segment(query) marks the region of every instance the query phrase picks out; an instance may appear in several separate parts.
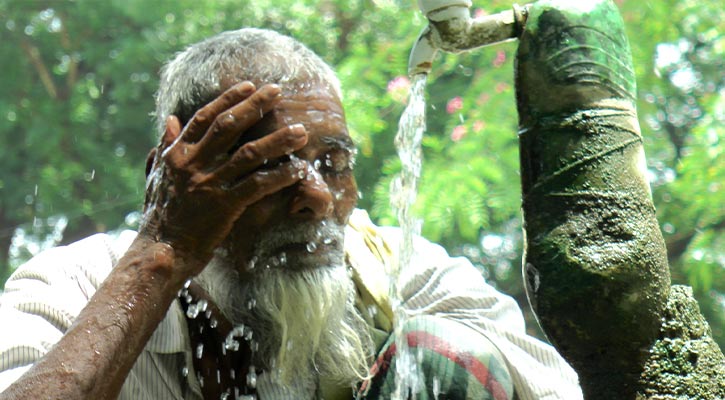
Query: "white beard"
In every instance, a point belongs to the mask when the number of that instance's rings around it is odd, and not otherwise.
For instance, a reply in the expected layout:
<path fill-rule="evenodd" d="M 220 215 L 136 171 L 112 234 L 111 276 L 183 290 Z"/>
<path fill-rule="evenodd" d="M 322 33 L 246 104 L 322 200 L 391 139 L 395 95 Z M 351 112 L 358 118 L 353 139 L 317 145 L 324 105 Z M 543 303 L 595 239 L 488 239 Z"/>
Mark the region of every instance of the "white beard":
<path fill-rule="evenodd" d="M 225 316 L 235 327 L 242 324 L 252 328 L 254 339 L 259 346 L 253 357 L 255 365 L 273 373 L 280 383 L 315 385 L 320 375 L 339 383 L 352 385 L 368 377 L 369 368 L 374 349 L 367 326 L 355 307 L 355 288 L 343 260 L 341 245 L 325 252 L 325 264 L 336 258 L 334 265 L 322 265 L 312 269 L 309 265 L 314 256 L 310 255 L 302 260 L 286 260 L 287 265 L 254 267 L 252 279 L 242 281 L 236 268 L 221 256 L 216 256 L 196 279 L 207 292 Z"/>

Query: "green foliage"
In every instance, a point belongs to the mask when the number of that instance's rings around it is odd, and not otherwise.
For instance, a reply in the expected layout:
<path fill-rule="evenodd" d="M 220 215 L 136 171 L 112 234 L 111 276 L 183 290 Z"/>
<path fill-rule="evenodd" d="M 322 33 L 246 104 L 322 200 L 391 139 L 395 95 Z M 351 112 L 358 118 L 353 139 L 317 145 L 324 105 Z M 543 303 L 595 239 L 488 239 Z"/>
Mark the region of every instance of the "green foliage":
<path fill-rule="evenodd" d="M 143 193 L 143 168 L 146 153 L 156 140 L 152 122 L 153 96 L 162 63 L 185 46 L 223 30 L 247 26 L 268 27 L 298 38 L 336 67 L 342 82 L 349 129 L 359 148 L 356 172 L 362 197 L 360 203 L 379 223 L 396 224 L 389 205 L 389 182 L 400 167 L 392 142 L 406 99 L 406 73 L 409 50 L 425 23 L 413 0 L 222 0 L 29 1 L 0 0 L 0 88 L 0 249 L 0 259 L 5 259 L 9 237 L 23 233 L 28 241 L 54 243 L 53 226 L 64 216 L 68 222 L 64 238 L 125 226 L 126 216 L 140 209 Z M 721 345 L 725 344 L 723 232 L 725 228 L 724 101 L 725 14 L 719 1 L 670 0 L 646 2 L 620 0 L 619 4 L 630 36 L 638 82 L 640 117 L 652 180 L 653 194 L 668 245 L 674 281 L 691 285 Z M 469 256 L 492 283 L 526 304 L 521 284 L 520 187 L 513 81 L 515 41 L 458 55 L 442 54 L 435 60 L 428 87 L 428 129 L 424 142 L 424 163 L 417 212 L 424 221 L 422 234 L 445 245 L 451 253 Z M 474 11 L 492 13 L 509 8 L 512 3 L 498 0 L 487 2 L 474 1 Z M 33 253 L 19 249 L 13 259 L 14 266 Z M 6 272 L 0 260 L 0 282 Z"/>

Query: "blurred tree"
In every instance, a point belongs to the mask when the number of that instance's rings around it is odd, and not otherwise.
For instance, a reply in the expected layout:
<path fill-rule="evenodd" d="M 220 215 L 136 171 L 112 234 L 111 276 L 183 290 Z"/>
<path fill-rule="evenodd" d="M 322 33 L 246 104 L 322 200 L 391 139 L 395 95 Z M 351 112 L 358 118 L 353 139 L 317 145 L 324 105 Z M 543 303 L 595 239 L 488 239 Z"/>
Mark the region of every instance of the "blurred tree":
<path fill-rule="evenodd" d="M 14 267 L 45 245 L 68 242 L 93 232 L 132 225 L 142 202 L 144 157 L 155 140 L 150 115 L 160 64 L 186 45 L 223 30 L 246 26 L 267 27 L 298 38 L 336 67 L 342 82 L 349 128 L 359 147 L 357 175 L 362 196 L 360 203 L 379 223 L 396 224 L 389 206 L 389 182 L 399 167 L 392 140 L 407 97 L 407 60 L 411 45 L 426 22 L 412 0 L 236 0 L 78 1 L 0 0 L 0 117 L 0 218 L 0 283 Z M 723 52 L 725 48 L 725 14 L 719 1 L 672 0 L 641 2 L 620 0 L 620 6 L 629 30 L 639 86 L 640 115 L 656 204 L 668 245 L 675 282 L 692 285 L 722 347 L 725 343 L 725 293 L 723 235 L 725 213 L 723 120 L 725 116 Z M 468 256 L 494 285 L 526 304 L 520 273 L 521 245 L 520 185 L 512 68 L 515 42 L 457 55 L 442 55 L 436 60 L 429 82 L 428 130 L 424 143 L 424 164 L 417 211 L 424 221 L 423 235 L 445 245 L 451 253 Z M 473 13 L 493 13 L 509 8 L 511 2 L 495 0 L 484 3 L 474 1 Z"/>

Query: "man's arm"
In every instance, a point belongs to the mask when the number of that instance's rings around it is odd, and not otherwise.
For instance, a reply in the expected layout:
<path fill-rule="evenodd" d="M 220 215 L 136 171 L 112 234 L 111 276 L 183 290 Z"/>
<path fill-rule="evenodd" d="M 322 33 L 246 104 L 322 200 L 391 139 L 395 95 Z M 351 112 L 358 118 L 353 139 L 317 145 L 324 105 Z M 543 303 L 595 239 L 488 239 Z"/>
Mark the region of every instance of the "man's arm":
<path fill-rule="evenodd" d="M 231 154 L 227 150 L 279 100 L 280 88 L 266 85 L 258 90 L 250 83 L 242 83 L 233 87 L 197 112 L 184 129 L 176 117 L 169 117 L 152 175 L 149 194 L 139 234 L 59 342 L 21 377 L 0 395 L 1 400 L 52 397 L 56 399 L 107 399 L 116 398 L 129 371 L 185 281 L 199 273 L 209 261 L 215 249 L 247 206 L 297 181 L 299 165 L 289 162 L 264 171 L 256 170 L 265 160 L 279 158 L 285 150 L 302 148 L 307 140 L 305 129 L 299 125 L 281 129 L 261 139 L 249 142 Z"/>
<path fill-rule="evenodd" d="M 3 399 L 43 398 L 49 395 L 59 399 L 115 398 L 136 358 L 164 315 L 181 283 L 170 273 L 175 261 L 174 249 L 169 245 L 155 242 L 145 237 L 138 237 L 128 251 L 79 315 L 71 327 L 57 344 L 38 362 L 0 396 Z"/>

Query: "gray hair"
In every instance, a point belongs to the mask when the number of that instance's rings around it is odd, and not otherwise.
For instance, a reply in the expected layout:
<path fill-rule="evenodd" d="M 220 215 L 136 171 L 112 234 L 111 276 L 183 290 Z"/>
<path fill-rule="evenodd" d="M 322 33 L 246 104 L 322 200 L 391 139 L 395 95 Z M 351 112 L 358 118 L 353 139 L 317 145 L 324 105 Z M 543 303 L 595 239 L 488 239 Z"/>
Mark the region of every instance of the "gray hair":
<path fill-rule="evenodd" d="M 177 115 L 183 124 L 187 123 L 197 110 L 221 94 L 222 89 L 220 83 L 224 79 L 234 83 L 248 80 L 259 86 L 270 83 L 277 83 L 288 89 L 304 89 L 305 85 L 316 84 L 326 85 L 341 99 L 340 83 L 333 70 L 316 54 L 296 40 L 273 31 L 251 28 L 245 28 L 240 30 L 224 32 L 189 47 L 164 66 L 161 72 L 160 86 L 156 96 L 156 120 L 157 132 L 162 133 L 165 128 L 165 120 L 170 115 Z"/>

